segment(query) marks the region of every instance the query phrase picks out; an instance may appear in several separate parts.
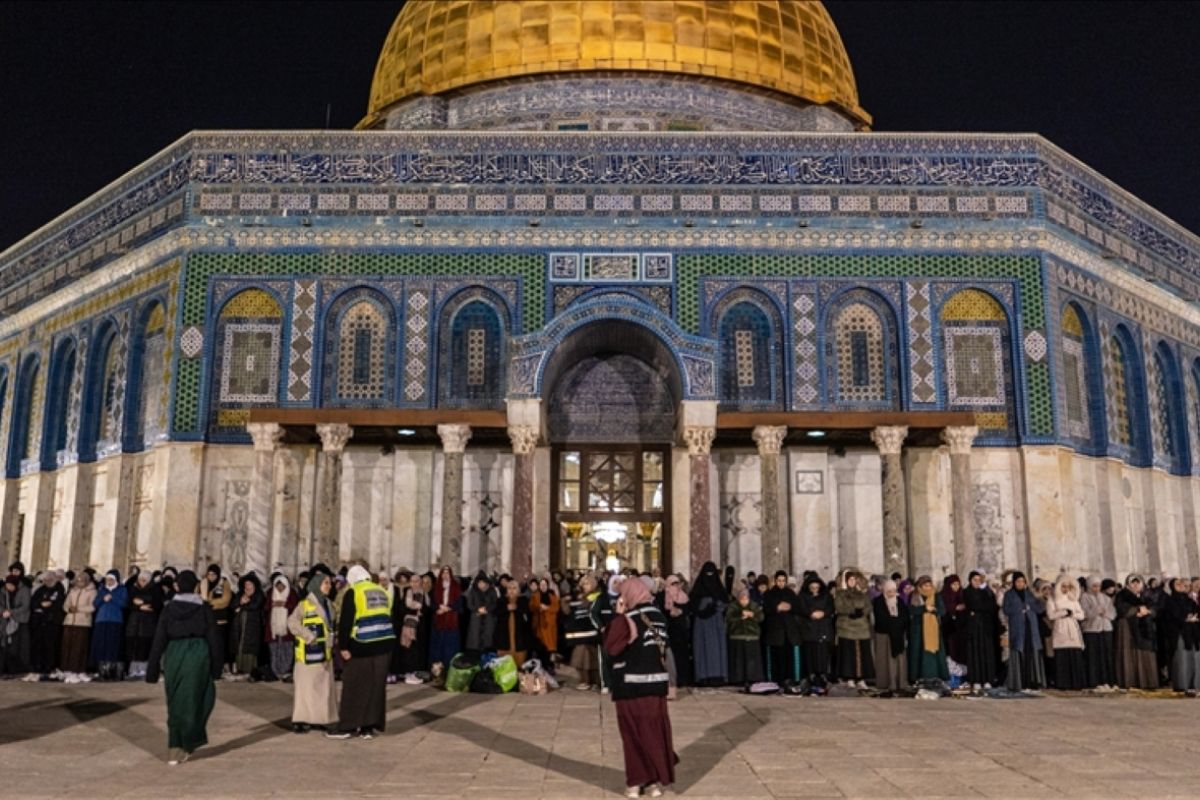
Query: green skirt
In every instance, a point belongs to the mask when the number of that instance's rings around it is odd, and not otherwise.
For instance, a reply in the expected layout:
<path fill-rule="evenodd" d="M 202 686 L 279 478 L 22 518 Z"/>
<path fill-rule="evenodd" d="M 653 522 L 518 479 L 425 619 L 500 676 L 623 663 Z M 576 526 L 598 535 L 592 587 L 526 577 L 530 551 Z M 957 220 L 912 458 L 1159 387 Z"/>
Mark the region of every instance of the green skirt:
<path fill-rule="evenodd" d="M 190 753 L 199 747 L 207 744 L 206 724 L 215 705 L 216 695 L 215 686 L 211 677 L 210 655 L 207 641 L 201 638 L 171 640 L 166 649 L 163 660 L 168 719 L 169 748 L 181 748 Z"/>

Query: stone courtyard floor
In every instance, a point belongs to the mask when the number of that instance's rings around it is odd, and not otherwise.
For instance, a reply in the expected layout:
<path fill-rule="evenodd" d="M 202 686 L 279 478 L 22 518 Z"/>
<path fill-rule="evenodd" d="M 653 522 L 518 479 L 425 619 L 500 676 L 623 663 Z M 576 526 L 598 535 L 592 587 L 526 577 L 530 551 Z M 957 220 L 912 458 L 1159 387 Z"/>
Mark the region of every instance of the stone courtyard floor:
<path fill-rule="evenodd" d="M 162 687 L 136 683 L 68 685 L 0 682 L 0 787 L 1 797 L 80 797 L 233 798 L 266 796 L 448 798 L 594 798 L 618 796 L 623 787 L 621 748 L 610 700 L 569 689 L 541 697 L 453 695 L 423 687 L 391 686 L 387 734 L 373 741 L 331 741 L 315 732 L 302 736 L 289 732 L 290 685 L 220 683 L 207 746 L 181 767 L 165 765 L 165 706 Z M 1090 697 L 1007 700 L 753 697 L 718 691 L 684 696 L 670 705 L 680 764 L 673 793 L 691 798 L 940 797 L 1047 798 L 1197 797 L 1200 786 L 1200 700 Z"/>

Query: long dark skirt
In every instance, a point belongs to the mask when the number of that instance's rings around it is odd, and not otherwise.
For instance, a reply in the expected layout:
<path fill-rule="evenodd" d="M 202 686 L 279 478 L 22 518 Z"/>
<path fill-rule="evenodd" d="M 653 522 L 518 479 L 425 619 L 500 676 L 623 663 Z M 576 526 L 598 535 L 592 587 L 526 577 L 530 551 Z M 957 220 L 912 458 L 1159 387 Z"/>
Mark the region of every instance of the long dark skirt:
<path fill-rule="evenodd" d="M 165 685 L 167 708 L 168 748 L 181 748 L 189 753 L 207 743 L 206 725 L 215 705 L 216 691 L 211 676 L 210 654 L 207 642 L 203 638 L 175 639 L 167 645 L 162 664 Z"/>
<path fill-rule="evenodd" d="M 128 661 L 135 662 L 146 662 L 149 658 L 149 654 L 154 637 L 132 636 L 126 637 L 126 656 Z"/>
<path fill-rule="evenodd" d="M 997 663 L 996 642 L 994 637 L 989 635 L 986 628 L 980 627 L 979 631 L 973 628 L 968 629 L 965 652 L 965 665 L 967 669 L 967 682 L 974 684 L 995 684 L 997 680 Z"/>
<path fill-rule="evenodd" d="M 44 622 L 35 626 L 31 626 L 32 642 L 31 650 L 32 672 L 43 674 L 49 674 L 58 668 L 62 625 Z"/>
<path fill-rule="evenodd" d="M 61 667 L 65 672 L 74 673 L 85 673 L 88 668 L 88 662 L 91 628 L 82 626 L 64 626 L 63 631 L 61 657 Z"/>
<path fill-rule="evenodd" d="M 1176 644 L 1175 652 L 1170 665 L 1170 673 L 1172 688 L 1176 691 L 1184 692 L 1200 690 L 1200 650 L 1186 650 L 1181 636 Z"/>
<path fill-rule="evenodd" d="M 1088 688 L 1087 673 L 1083 650 L 1078 648 L 1056 648 L 1054 662 L 1055 670 L 1055 688 L 1062 690 L 1077 690 Z"/>
<path fill-rule="evenodd" d="M 398 639 L 391 660 L 391 670 L 393 674 L 402 675 L 419 671 L 424 671 L 428 669 L 429 659 L 427 643 L 419 634 L 407 647 L 400 646 Z"/>
<path fill-rule="evenodd" d="M 830 654 L 828 642 L 816 642 L 804 641 L 801 646 L 802 658 L 805 674 L 810 677 L 817 676 L 827 679 L 830 675 Z"/>
<path fill-rule="evenodd" d="M 725 683 L 727 679 L 727 668 L 729 661 L 727 650 L 727 639 L 723 614 L 717 614 L 706 619 L 696 618 L 693 623 L 693 646 L 692 650 L 694 677 L 697 684 L 718 684 Z"/>
<path fill-rule="evenodd" d="M 459 652 L 460 636 L 458 630 L 444 631 L 434 628 L 431 634 L 429 652 L 429 664 L 441 663 L 448 669 L 452 659 Z"/>
<path fill-rule="evenodd" d="M 876 633 L 873 636 L 874 649 L 878 657 L 876 684 L 876 688 L 882 691 L 895 691 L 906 688 L 908 684 L 907 667 L 907 652 L 903 650 L 896 656 L 891 655 L 891 641 L 889 635 Z"/>
<path fill-rule="evenodd" d="M 342 674 L 342 693 L 339 712 L 339 729 L 346 733 L 368 728 L 383 732 L 386 721 L 386 688 L 390 653 L 372 656 L 354 656 L 344 664 Z"/>
<path fill-rule="evenodd" d="M 1116 686 L 1113 644 L 1113 632 L 1109 632 L 1084 633 L 1084 657 L 1087 680 L 1087 686 L 1091 688 L 1101 686 Z"/>
<path fill-rule="evenodd" d="M 768 672 L 767 679 L 780 684 L 790 680 L 797 682 L 802 678 L 800 646 L 796 645 L 769 646 Z"/>
<path fill-rule="evenodd" d="M 736 685 L 756 683 L 763 680 L 763 670 L 761 660 L 761 649 L 757 640 L 731 639 L 728 644 L 729 660 L 729 682 Z"/>
<path fill-rule="evenodd" d="M 94 626 L 91 647 L 91 662 L 97 666 L 107 663 L 117 663 L 122 661 L 122 647 L 124 627 L 121 623 L 99 623 Z"/>
<path fill-rule="evenodd" d="M 873 681 L 875 677 L 875 671 L 871 643 L 869 639 L 849 639 L 843 638 L 838 640 L 838 677 L 844 680 L 855 680 Z"/>
<path fill-rule="evenodd" d="M 16 675 L 28 672 L 30 656 L 30 640 L 28 623 L 19 626 L 16 632 L 11 636 L 0 641 L 0 674 Z"/>
<path fill-rule="evenodd" d="M 645 786 L 655 782 L 667 787 L 675 782 L 675 766 L 679 760 L 674 751 L 667 699 L 663 697 L 653 696 L 615 701 L 619 732 L 622 740 L 627 786 Z"/>
<path fill-rule="evenodd" d="M 1040 689 L 1045 687 L 1046 683 L 1044 664 L 1041 651 L 1027 645 L 1025 651 L 1011 650 L 1007 664 L 1008 668 L 1005 686 L 1009 691 L 1016 692 L 1031 689 Z"/>

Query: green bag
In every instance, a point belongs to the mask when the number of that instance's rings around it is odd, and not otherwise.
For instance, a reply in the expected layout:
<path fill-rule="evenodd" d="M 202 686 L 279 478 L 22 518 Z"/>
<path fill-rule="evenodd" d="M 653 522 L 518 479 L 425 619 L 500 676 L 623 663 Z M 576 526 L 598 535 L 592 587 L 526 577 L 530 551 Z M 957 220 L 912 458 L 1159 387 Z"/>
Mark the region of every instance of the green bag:
<path fill-rule="evenodd" d="M 496 684 L 505 692 L 512 691 L 518 685 L 518 670 L 514 660 L 511 656 L 506 655 L 497 658 L 491 662 L 491 667 Z"/>
<path fill-rule="evenodd" d="M 480 668 L 478 664 L 469 661 L 459 653 L 451 661 L 446 673 L 445 688 L 448 692 L 464 693 L 469 691 L 472 680 Z"/>

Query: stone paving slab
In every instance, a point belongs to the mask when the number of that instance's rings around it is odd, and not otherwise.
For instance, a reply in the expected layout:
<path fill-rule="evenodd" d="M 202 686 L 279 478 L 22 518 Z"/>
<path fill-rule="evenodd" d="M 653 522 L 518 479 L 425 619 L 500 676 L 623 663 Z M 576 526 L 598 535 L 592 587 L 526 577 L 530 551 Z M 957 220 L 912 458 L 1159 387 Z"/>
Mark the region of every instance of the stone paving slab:
<path fill-rule="evenodd" d="M 620 743 L 611 700 L 567 689 L 543 697 L 452 695 L 425 687 L 390 686 L 388 731 L 374 741 L 329 741 L 316 732 L 301 736 L 289 732 L 290 685 L 220 683 L 207 746 L 181 767 L 166 766 L 165 706 L 161 687 L 137 683 L 71 685 L 0 682 L 0 776 L 4 797 L 36 798 L 65 796 L 219 798 L 294 796 L 314 791 L 331 799 L 368 797 L 583 800 L 618 796 L 624 785 Z M 1161 701 L 1125 696 L 997 700 L 750 697 L 732 692 L 685 693 L 670 707 L 680 762 L 674 795 L 699 799 L 939 797 L 970 798 L 1132 797 L 1195 798 L 1200 779 L 1199 701 L 1184 699 Z"/>

